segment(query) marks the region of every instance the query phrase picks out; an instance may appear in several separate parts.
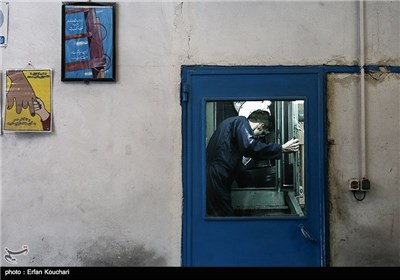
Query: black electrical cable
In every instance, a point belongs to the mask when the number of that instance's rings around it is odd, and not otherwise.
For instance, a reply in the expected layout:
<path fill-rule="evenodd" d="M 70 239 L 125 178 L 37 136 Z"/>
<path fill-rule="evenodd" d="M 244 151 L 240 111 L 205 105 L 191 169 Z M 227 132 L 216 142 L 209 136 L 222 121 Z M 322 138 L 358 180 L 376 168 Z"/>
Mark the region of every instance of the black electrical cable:
<path fill-rule="evenodd" d="M 358 201 L 363 201 L 365 199 L 366 193 L 364 190 L 362 198 L 357 197 L 356 192 L 358 191 L 353 191 L 354 198 Z"/>
<path fill-rule="evenodd" d="M 372 72 L 366 72 L 366 74 L 367 74 L 372 78 L 375 80 L 379 80 L 381 78 L 382 74 L 381 72 L 378 77 L 375 77 L 375 76 L 370 73 Z"/>

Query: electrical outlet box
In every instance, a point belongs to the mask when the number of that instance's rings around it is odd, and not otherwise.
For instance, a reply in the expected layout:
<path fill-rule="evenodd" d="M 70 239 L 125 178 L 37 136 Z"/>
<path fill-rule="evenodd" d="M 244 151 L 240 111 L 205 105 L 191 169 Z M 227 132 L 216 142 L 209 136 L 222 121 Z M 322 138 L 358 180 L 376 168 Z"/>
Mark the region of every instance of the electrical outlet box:
<path fill-rule="evenodd" d="M 352 191 L 359 191 L 360 189 L 360 183 L 359 179 L 355 178 L 353 178 L 349 180 L 349 190 Z"/>
<path fill-rule="evenodd" d="M 367 179 L 363 178 L 360 185 L 360 190 L 363 191 L 370 191 L 370 181 Z"/>

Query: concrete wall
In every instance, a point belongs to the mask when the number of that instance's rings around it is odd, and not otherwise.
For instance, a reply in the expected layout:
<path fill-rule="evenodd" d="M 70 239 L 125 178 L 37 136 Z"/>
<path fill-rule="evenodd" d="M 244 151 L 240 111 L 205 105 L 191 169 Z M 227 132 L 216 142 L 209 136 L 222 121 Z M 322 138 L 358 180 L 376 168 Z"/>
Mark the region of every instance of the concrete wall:
<path fill-rule="evenodd" d="M 24 244 L 29 244 L 29 255 L 18 259 L 18 265 L 40 266 L 133 265 L 158 265 L 179 266 L 181 254 L 182 192 L 181 149 L 180 65 L 285 65 L 358 64 L 357 3 L 348 1 L 296 2 L 278 1 L 250 2 L 148 2 L 118 1 L 117 40 L 118 54 L 116 83 L 88 84 L 60 81 L 61 58 L 61 1 L 10 1 L 8 47 L 1 50 L 1 69 L 26 67 L 30 61 L 35 68 L 53 67 L 54 131 L 51 135 L 17 134 L 1 135 L 1 175 L 2 247 L 19 248 Z M 372 184 L 372 190 L 363 202 L 355 202 L 347 188 L 347 180 L 358 175 L 358 77 L 338 75 L 329 78 L 328 104 L 329 137 L 337 143 L 329 148 L 329 182 L 331 246 L 331 265 L 400 265 L 399 210 L 399 93 L 399 77 L 394 74 L 382 74 L 378 80 L 367 78 L 368 107 L 367 124 L 368 176 Z M 400 64 L 399 12 L 400 2 L 368 2 L 366 6 L 366 60 L 368 64 L 379 63 Z"/>
<path fill-rule="evenodd" d="M 332 265 L 343 266 L 400 266 L 400 222 L 399 202 L 400 194 L 399 187 L 400 175 L 399 168 L 400 148 L 399 143 L 400 135 L 399 114 L 400 98 L 399 92 L 400 84 L 400 74 L 382 74 L 374 75 L 377 80 L 369 76 L 366 79 L 366 106 L 367 114 L 366 118 L 367 142 L 367 177 L 371 182 L 371 191 L 367 193 L 364 201 L 357 201 L 348 189 L 348 179 L 360 177 L 360 119 L 358 114 L 360 106 L 358 97 L 359 93 L 360 80 L 358 75 L 330 75 L 328 85 L 328 136 L 330 140 L 329 151 L 329 204 Z"/>

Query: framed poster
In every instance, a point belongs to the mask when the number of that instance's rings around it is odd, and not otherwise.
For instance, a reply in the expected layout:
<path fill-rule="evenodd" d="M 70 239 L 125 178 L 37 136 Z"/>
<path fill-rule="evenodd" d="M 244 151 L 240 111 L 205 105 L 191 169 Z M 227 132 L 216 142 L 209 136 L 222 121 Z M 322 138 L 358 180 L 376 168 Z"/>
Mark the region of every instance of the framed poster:
<path fill-rule="evenodd" d="M 52 132 L 52 69 L 7 69 L 5 75 L 6 96 L 4 104 L 4 115 L 3 128 L 4 132 Z"/>
<path fill-rule="evenodd" d="M 64 2 L 62 8 L 62 81 L 115 81 L 116 74 L 115 69 L 115 3 L 103 2 L 99 3 L 91 2 Z"/>

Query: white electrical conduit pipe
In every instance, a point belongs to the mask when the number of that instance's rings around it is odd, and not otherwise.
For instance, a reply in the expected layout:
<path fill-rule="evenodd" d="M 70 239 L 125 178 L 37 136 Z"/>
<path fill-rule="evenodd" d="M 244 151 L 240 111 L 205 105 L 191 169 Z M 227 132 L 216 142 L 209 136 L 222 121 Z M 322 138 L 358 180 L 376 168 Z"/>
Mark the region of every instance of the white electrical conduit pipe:
<path fill-rule="evenodd" d="M 361 179 L 366 178 L 367 174 L 366 169 L 366 119 L 365 96 L 365 72 L 364 68 L 365 60 L 364 29 L 364 0 L 359 0 L 359 34 L 360 56 L 360 67 L 361 65 L 360 79 L 360 129 L 361 167 Z"/>

